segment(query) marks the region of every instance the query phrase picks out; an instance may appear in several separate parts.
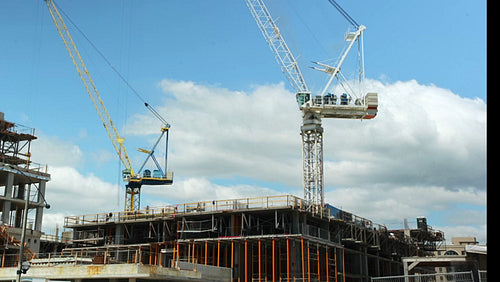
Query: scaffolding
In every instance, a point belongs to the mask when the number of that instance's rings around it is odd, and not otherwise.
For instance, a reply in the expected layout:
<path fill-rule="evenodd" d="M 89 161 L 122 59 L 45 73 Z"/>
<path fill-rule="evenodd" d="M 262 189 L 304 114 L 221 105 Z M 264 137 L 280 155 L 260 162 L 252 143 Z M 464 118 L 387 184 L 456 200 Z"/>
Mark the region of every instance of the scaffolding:
<path fill-rule="evenodd" d="M 0 162 L 15 165 L 22 165 L 29 168 L 31 154 L 30 149 L 31 141 L 36 139 L 34 133 L 34 129 L 22 126 L 5 120 L 3 112 L 0 112 Z"/>
<path fill-rule="evenodd" d="M 41 226 L 45 201 L 43 196 L 46 182 L 50 180 L 50 176 L 44 167 L 31 161 L 31 142 L 37 138 L 34 134 L 34 129 L 19 125 L 4 119 L 4 114 L 0 111 L 0 254 L 2 267 L 15 266 L 19 263 L 19 254 L 22 249 L 24 259 L 29 260 L 35 257 L 40 245 Z M 25 236 L 25 246 L 21 242 L 23 226 L 29 231 Z"/>

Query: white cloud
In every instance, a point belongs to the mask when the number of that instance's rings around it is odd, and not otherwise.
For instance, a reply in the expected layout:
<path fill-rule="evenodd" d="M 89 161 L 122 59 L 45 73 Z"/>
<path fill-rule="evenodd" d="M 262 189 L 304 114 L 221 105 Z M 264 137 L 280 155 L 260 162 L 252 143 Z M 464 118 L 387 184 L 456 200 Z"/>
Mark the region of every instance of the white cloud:
<path fill-rule="evenodd" d="M 167 95 L 166 104 L 157 108 L 162 115 L 167 117 L 172 126 L 169 144 L 169 165 L 176 174 L 182 177 L 197 177 L 214 178 L 238 176 L 248 177 L 265 181 L 283 182 L 289 185 L 300 185 L 300 173 L 301 165 L 299 125 L 301 118 L 292 94 L 285 90 L 283 84 L 259 86 L 249 93 L 195 84 L 195 82 L 163 80 L 159 85 Z M 135 115 L 128 127 L 127 133 L 154 134 L 158 131 L 159 125 L 152 116 Z"/>
<path fill-rule="evenodd" d="M 341 188 L 330 191 L 326 193 L 326 197 L 327 201 L 338 207 L 348 211 L 352 211 L 360 216 L 369 218 L 381 224 L 397 221 L 402 221 L 403 218 L 415 218 L 419 216 L 428 216 L 433 212 L 443 212 L 451 210 L 456 206 L 480 206 L 485 204 L 486 198 L 486 193 L 472 188 L 456 190 L 448 190 L 443 187 L 423 186 L 412 186 L 392 187 L 385 185 L 377 185 L 367 188 Z M 454 223 L 459 224 L 470 224 L 470 221 L 460 221 L 459 218 L 454 218 Z"/>
<path fill-rule="evenodd" d="M 48 136 L 42 133 L 37 133 L 37 140 L 33 141 L 31 147 L 31 152 L 33 156 L 33 161 L 43 164 L 47 164 L 50 166 L 67 166 L 76 167 L 81 165 L 84 157 L 81 149 L 75 144 L 66 140 L 62 140 L 56 136 Z"/>
<path fill-rule="evenodd" d="M 448 230 L 474 228 L 481 230 L 480 224 L 472 226 L 470 222 L 451 220 L 453 216 L 468 211 L 467 206 L 457 212 L 456 205 L 479 207 L 486 206 L 486 105 L 483 100 L 464 98 L 434 85 L 422 85 L 415 81 L 387 83 L 369 79 L 366 88 L 379 92 L 379 114 L 375 119 L 366 121 L 348 120 L 323 120 L 324 134 L 325 186 L 326 200 L 332 204 L 382 224 L 445 211 L 447 216 L 439 226 L 456 226 Z M 301 116 L 292 93 L 286 90 L 283 84 L 256 86 L 249 92 L 234 91 L 219 87 L 203 85 L 188 81 L 163 80 L 159 85 L 165 94 L 163 104 L 155 107 L 172 125 L 169 147 L 169 166 L 175 173 L 174 186 L 144 188 L 143 206 L 217 199 L 262 196 L 273 194 L 291 193 L 301 197 L 301 148 L 299 131 Z M 76 150 L 74 159 L 65 160 L 57 155 L 64 155 L 62 151 L 76 149 L 72 144 L 66 142 L 65 146 L 44 146 L 48 151 L 43 156 L 57 164 L 47 190 L 55 213 L 90 213 L 120 209 L 123 204 L 115 205 L 122 187 L 91 175 L 83 175 L 76 170 L 83 153 Z M 125 127 L 125 136 L 152 142 L 159 131 L 159 123 L 150 114 L 132 116 Z M 238 183 L 239 179 L 249 179 L 252 184 Z M 79 199 L 78 205 L 69 204 L 69 199 Z M 286 191 L 276 186 L 292 189 Z M 428 224 L 433 225 L 431 217 Z"/>
<path fill-rule="evenodd" d="M 47 184 L 45 196 L 46 201 L 52 206 L 44 211 L 43 230 L 54 230 L 56 224 L 61 227 L 65 221 L 56 221 L 61 220 L 66 216 L 85 214 L 103 213 L 118 209 L 116 198 L 120 198 L 120 207 L 123 207 L 123 197 L 119 197 L 121 188 L 116 184 L 109 183 L 97 177 L 92 174 L 86 175 L 81 174 L 78 170 L 72 167 L 65 166 L 63 167 L 50 167 L 49 172 L 51 175 L 51 179 Z"/>
<path fill-rule="evenodd" d="M 416 81 L 398 82 L 391 84 L 383 84 L 377 81 L 369 81 L 366 87 L 379 93 L 379 114 L 374 120 L 360 122 L 332 120 L 324 123 L 325 131 L 325 178 L 328 185 L 336 187 L 355 185 L 372 185 L 378 183 L 388 183 L 394 185 L 435 185 L 453 189 L 472 187 L 485 190 L 486 156 L 486 105 L 482 100 L 463 98 L 444 89 L 431 85 L 420 85 Z"/>
<path fill-rule="evenodd" d="M 348 120 L 323 120 L 325 176 L 326 189 L 349 187 L 367 187 L 377 184 L 387 184 L 394 188 L 402 185 L 419 186 L 437 186 L 453 189 L 472 187 L 485 190 L 486 145 L 486 106 L 483 100 L 463 98 L 445 89 L 432 85 L 420 85 L 415 80 L 390 84 L 369 79 L 366 88 L 379 93 L 379 114 L 375 119 L 366 121 Z M 210 86 L 201 85 L 188 81 L 163 80 L 159 85 L 166 94 L 165 104 L 157 108 L 161 114 L 168 117 L 172 124 L 170 147 L 170 166 L 181 176 L 214 178 L 238 176 L 283 183 L 289 186 L 301 186 L 301 150 L 299 130 L 301 119 L 293 94 L 284 89 L 283 84 L 259 86 L 248 93 Z M 153 117 L 146 115 L 136 115 L 126 127 L 129 131 L 141 134 L 157 132 L 158 128 Z"/>
<path fill-rule="evenodd" d="M 143 195 L 151 198 L 149 206 L 159 206 L 171 204 L 196 202 L 199 201 L 206 201 L 228 199 L 251 198 L 251 197 L 270 196 L 281 194 L 284 194 L 272 189 L 255 185 L 238 184 L 232 185 L 224 185 L 216 184 L 204 178 L 189 178 L 175 182 L 172 186 L 156 187 L 152 187 L 144 186 L 142 190 Z M 143 207 L 148 203 L 143 203 Z"/>
<path fill-rule="evenodd" d="M 482 225 L 462 225 L 444 226 L 440 226 L 435 228 L 444 232 L 446 241 L 449 243 L 452 237 L 475 237 L 479 244 L 486 244 L 487 240 L 487 228 L 486 224 Z"/>

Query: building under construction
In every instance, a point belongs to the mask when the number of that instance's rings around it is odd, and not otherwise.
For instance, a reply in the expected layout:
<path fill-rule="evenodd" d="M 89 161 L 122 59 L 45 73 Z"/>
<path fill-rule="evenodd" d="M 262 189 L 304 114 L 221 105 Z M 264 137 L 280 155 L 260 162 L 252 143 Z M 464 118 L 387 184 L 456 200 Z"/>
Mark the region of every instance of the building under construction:
<path fill-rule="evenodd" d="M 58 266 L 58 260 L 64 259 L 75 267 L 80 264 L 97 265 L 150 265 L 160 269 L 187 270 L 212 273 L 219 270 L 217 279 L 229 281 L 369 281 L 370 277 L 403 274 L 402 257 L 424 255 L 434 250 L 444 238 L 443 233 L 434 231 L 421 219 L 417 229 L 390 230 L 369 220 L 338 209 L 329 205 L 310 211 L 305 210 L 304 199 L 289 195 L 266 197 L 208 201 L 146 209 L 133 212 L 116 212 L 65 217 L 65 226 L 73 230 L 72 237 L 61 250 L 51 252 L 53 265 Z M 34 259 L 31 265 L 50 266 L 50 259 L 47 253 L 44 259 Z M 72 278 L 70 266 L 66 275 L 57 278 Z M 163 278 L 175 280 L 172 275 Z"/>
<path fill-rule="evenodd" d="M 41 229 L 46 182 L 51 179 L 45 168 L 30 161 L 30 143 L 35 139 L 34 130 L 5 121 L 2 114 L 0 121 L 0 201 L 2 224 L 0 228 L 2 258 L 0 272 L 0 280 L 11 280 L 15 278 L 19 260 L 22 228 L 26 228 L 24 259 L 30 261 L 31 268 L 24 276 L 48 280 L 52 279 L 106 281 L 124 279 L 128 281 L 162 280 L 167 281 L 286 281 L 368 281 L 369 277 L 403 274 L 402 257 L 421 256 L 433 251 L 444 239 L 443 233 L 434 231 L 426 223 L 424 218 L 418 219 L 417 229 L 389 230 L 384 226 L 329 205 L 312 205 L 303 199 L 290 195 L 207 201 L 126 211 L 70 216 L 65 218 L 64 227 L 72 229 L 61 238 L 42 236 Z M 28 213 L 35 216 L 24 217 L 24 208 L 28 201 Z"/>
<path fill-rule="evenodd" d="M 34 163 L 30 160 L 31 154 L 31 142 L 37 138 L 34 133 L 34 129 L 4 120 L 4 114 L 0 111 L 0 220 L 0 244 L 1 266 L 11 266 L 17 263 L 21 241 L 20 241 L 23 225 L 29 230 L 26 234 L 24 254 L 27 259 L 31 259 L 39 251 L 42 226 L 43 209 L 46 205 L 44 196 L 46 184 L 50 179 L 46 166 Z M 25 216 L 25 206 L 28 202 L 27 213 Z"/>
<path fill-rule="evenodd" d="M 377 93 L 352 93 L 358 98 L 351 102 L 346 93 L 341 94 L 339 104 L 335 95 L 330 93 L 311 96 L 295 60 L 263 2 L 246 0 L 246 3 L 285 73 L 294 86 L 298 104 L 303 116 L 302 132 L 304 199 L 290 195 L 207 201 L 144 209 L 140 208 L 140 185 L 169 185 L 173 183 L 173 175 L 167 171 L 165 153 L 165 167 L 160 167 L 153 154 L 156 146 L 164 135 L 167 153 L 169 125 L 148 103 L 143 103 L 162 123 L 160 137 L 151 150 L 140 150 L 148 156 L 139 171 L 133 169 L 121 137 L 118 133 L 55 4 L 49 0 L 46 3 L 56 27 L 118 155 L 126 168 L 123 175 L 126 182 L 126 201 L 124 211 L 71 216 L 65 218 L 64 227 L 73 230 L 64 240 L 46 240 L 28 257 L 31 267 L 25 276 L 32 278 L 78 281 L 145 281 L 149 280 L 178 281 L 367 281 L 372 277 L 403 274 L 402 257 L 421 256 L 433 251 L 444 238 L 443 233 L 434 231 L 421 218 L 416 229 L 389 230 L 384 226 L 324 203 L 323 194 L 323 136 L 321 118 L 372 119 L 377 115 L 378 99 Z M 0 182 L 6 193 L 2 213 L 2 220 L 8 220 L 8 225 L 20 226 L 20 211 L 26 201 L 12 207 L 11 192 L 15 179 L 20 194 L 28 182 L 35 181 L 17 166 L 26 159 L 15 159 L 15 152 L 0 162 L 8 162 L 8 173 L 0 173 Z M 11 280 L 16 274 L 15 269 L 22 260 L 17 257 L 6 257 L 8 247 L 12 244 L 10 228 L 5 228 L 4 255 L 0 272 L 0 280 Z M 324 93 L 341 69 L 342 59 L 335 68 L 321 63 L 315 68 L 331 76 Z M 365 26 L 355 24 L 357 31 L 345 37 L 348 47 L 342 57 L 346 57 L 354 42 L 361 38 Z M 43 201 L 38 200 L 34 206 L 37 210 L 35 226 L 22 225 L 33 231 L 40 231 Z M 37 174 L 35 178 L 39 184 L 39 192 L 43 195 L 48 174 Z M 156 163 L 152 176 L 148 170 L 141 171 L 150 158 Z M 1 146 L 10 149 L 21 142 L 17 134 L 19 140 Z M 330 1 L 341 13 L 346 12 Z M 8 130 L 5 136 L 15 134 Z M 36 137 L 29 135 L 28 142 Z M 22 201 L 24 193 L 17 198 Z"/>

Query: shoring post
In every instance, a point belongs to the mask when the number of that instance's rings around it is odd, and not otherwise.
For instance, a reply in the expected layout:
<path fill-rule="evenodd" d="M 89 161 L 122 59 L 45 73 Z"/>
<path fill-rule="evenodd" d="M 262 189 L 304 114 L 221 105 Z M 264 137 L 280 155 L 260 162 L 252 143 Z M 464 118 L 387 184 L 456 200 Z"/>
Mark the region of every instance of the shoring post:
<path fill-rule="evenodd" d="M 204 264 L 207 265 L 207 261 L 208 247 L 208 242 L 209 241 L 205 240 L 205 251 Z"/>
<path fill-rule="evenodd" d="M 335 282 L 339 281 L 338 280 L 337 278 L 338 278 L 337 260 L 337 250 L 338 249 L 334 248 L 334 265 L 335 263 L 334 267 L 335 271 L 334 277 L 335 275 Z"/>
<path fill-rule="evenodd" d="M 245 277 L 245 282 L 247 282 L 248 273 L 247 272 L 247 240 L 245 240 L 244 246 L 245 250 L 244 254 L 245 258 L 244 256 L 244 261 Z"/>
<path fill-rule="evenodd" d="M 289 249 L 289 239 L 288 236 L 286 241 L 287 255 L 287 281 L 289 282 L 290 280 L 290 264 L 289 260 L 290 256 Z"/>
<path fill-rule="evenodd" d="M 231 268 L 234 268 L 234 241 L 231 241 Z"/>
<path fill-rule="evenodd" d="M 317 262 L 318 276 L 318 280 L 321 281 L 320 276 L 321 278 L 320 267 L 320 250 L 318 244 L 317 246 Z"/>
<path fill-rule="evenodd" d="M 307 256 L 308 256 L 307 260 L 307 264 L 308 278 L 308 282 L 312 281 L 311 280 L 310 262 L 310 248 L 309 243 L 308 241 L 307 248 Z"/>
<path fill-rule="evenodd" d="M 275 282 L 275 240 L 273 237 L 272 242 L 272 281 Z"/>
<path fill-rule="evenodd" d="M 193 240 L 192 255 L 192 262 L 194 265 L 195 261 L 195 241 Z"/>
<path fill-rule="evenodd" d="M 302 281 L 305 281 L 305 275 L 304 254 L 304 240 L 302 236 L 301 241 L 301 250 L 302 266 Z"/>
<path fill-rule="evenodd" d="M 218 240 L 217 257 L 217 267 L 219 267 L 220 263 L 220 240 Z"/>

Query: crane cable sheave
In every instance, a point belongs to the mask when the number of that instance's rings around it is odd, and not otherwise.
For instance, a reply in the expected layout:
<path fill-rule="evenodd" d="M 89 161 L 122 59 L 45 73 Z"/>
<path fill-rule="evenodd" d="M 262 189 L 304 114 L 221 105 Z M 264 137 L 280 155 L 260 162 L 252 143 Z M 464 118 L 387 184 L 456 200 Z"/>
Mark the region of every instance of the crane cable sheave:
<path fill-rule="evenodd" d="M 155 117 L 161 121 L 162 125 L 161 130 L 162 132 L 167 131 L 169 130 L 171 126 L 156 110 L 146 102 L 144 102 L 144 104 L 151 112 Z"/>

